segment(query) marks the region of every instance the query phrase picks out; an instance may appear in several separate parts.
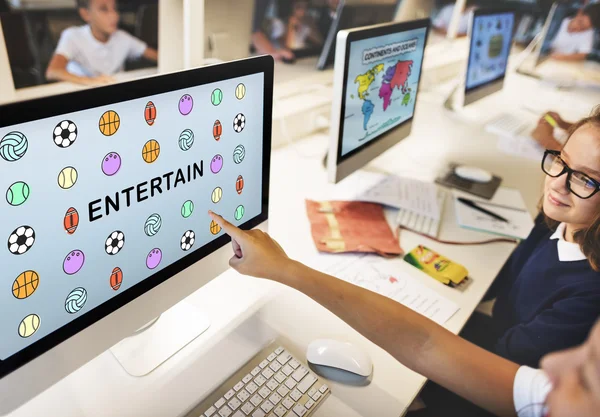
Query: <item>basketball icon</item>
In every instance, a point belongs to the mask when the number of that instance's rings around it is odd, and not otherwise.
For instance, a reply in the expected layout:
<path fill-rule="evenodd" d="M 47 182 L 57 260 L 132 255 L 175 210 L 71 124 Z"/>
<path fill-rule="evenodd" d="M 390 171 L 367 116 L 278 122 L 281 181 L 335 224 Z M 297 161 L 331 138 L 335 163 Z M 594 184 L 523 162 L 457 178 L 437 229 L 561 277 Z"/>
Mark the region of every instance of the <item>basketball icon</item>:
<path fill-rule="evenodd" d="M 239 195 L 241 195 L 244 187 L 244 179 L 240 174 L 237 178 L 236 183 L 236 190 Z"/>
<path fill-rule="evenodd" d="M 23 338 L 27 338 L 31 336 L 39 329 L 41 322 L 40 317 L 36 314 L 30 314 L 23 319 L 20 324 L 18 330 L 19 335 Z"/>
<path fill-rule="evenodd" d="M 29 297 L 35 292 L 38 287 L 39 283 L 39 275 L 34 271 L 29 270 L 20 274 L 15 280 L 13 284 L 13 296 L 18 299 L 24 299 Z"/>
<path fill-rule="evenodd" d="M 12 184 L 8 189 L 6 195 L 6 199 L 9 204 L 13 206 L 18 206 L 26 202 L 29 196 L 30 192 L 30 187 L 24 182 L 20 181 Z"/>
<path fill-rule="evenodd" d="M 122 283 L 123 279 L 123 274 L 122 270 L 118 267 L 114 268 L 110 277 L 110 285 L 113 290 L 117 291 L 120 287 Z"/>
<path fill-rule="evenodd" d="M 146 123 L 151 127 L 154 123 L 157 115 L 157 110 L 153 102 L 149 101 L 146 105 L 144 113 Z"/>
<path fill-rule="evenodd" d="M 211 197 L 212 202 L 216 204 L 217 203 L 221 200 L 222 196 L 222 188 L 220 187 L 216 187 L 213 191 Z"/>
<path fill-rule="evenodd" d="M 156 161 L 159 156 L 160 152 L 160 144 L 155 140 L 153 139 L 146 142 L 143 148 L 142 153 L 142 157 L 145 162 L 150 164 Z"/>
<path fill-rule="evenodd" d="M 211 97 L 211 101 L 214 106 L 219 106 L 217 105 L 221 104 L 223 98 L 223 94 L 221 90 L 217 88 L 212 93 Z"/>
<path fill-rule="evenodd" d="M 118 130 L 120 126 L 120 118 L 118 114 L 113 110 L 109 110 L 104 113 L 101 117 L 99 121 L 99 129 L 102 134 L 106 136 L 111 136 L 115 134 Z"/>
<path fill-rule="evenodd" d="M 210 224 L 210 231 L 213 235 L 217 235 L 221 230 L 221 226 L 213 220 Z"/>
<path fill-rule="evenodd" d="M 236 97 L 238 100 L 242 100 L 245 96 L 246 92 L 246 88 L 244 84 L 242 83 L 241 83 L 237 85 L 235 92 Z"/>
<path fill-rule="evenodd" d="M 65 214 L 63 223 L 65 231 L 70 235 L 74 234 L 79 224 L 79 213 L 74 207 L 70 207 Z"/>
<path fill-rule="evenodd" d="M 222 133 L 222 126 L 220 121 L 218 120 L 216 120 L 213 126 L 213 135 L 215 140 L 218 141 L 220 140 Z"/>
<path fill-rule="evenodd" d="M 78 177 L 77 170 L 72 167 L 66 167 L 59 173 L 58 178 L 58 184 L 60 188 L 67 190 L 74 186 L 76 182 Z"/>

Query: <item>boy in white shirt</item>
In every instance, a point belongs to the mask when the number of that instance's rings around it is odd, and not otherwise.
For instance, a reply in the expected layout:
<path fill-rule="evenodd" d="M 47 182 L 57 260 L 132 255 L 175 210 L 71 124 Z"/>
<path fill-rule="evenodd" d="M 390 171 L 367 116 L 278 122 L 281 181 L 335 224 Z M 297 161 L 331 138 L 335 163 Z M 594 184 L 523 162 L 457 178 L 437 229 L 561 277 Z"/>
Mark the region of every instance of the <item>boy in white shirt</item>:
<path fill-rule="evenodd" d="M 552 58 L 564 61 L 582 61 L 592 52 L 593 48 L 595 32 L 595 28 L 600 27 L 600 4 L 592 4 L 579 11 L 575 17 L 564 19 L 556 36 L 552 43 Z"/>
<path fill-rule="evenodd" d="M 157 51 L 148 47 L 145 43 L 122 30 L 118 29 L 119 14 L 117 9 L 116 0 L 78 0 L 78 6 L 80 15 L 87 24 L 83 26 L 69 28 L 63 31 L 54 55 L 46 72 L 47 79 L 65 81 L 89 85 L 105 84 L 113 81 L 111 76 L 123 70 L 124 63 L 128 59 L 138 59 L 142 57 L 157 62 Z"/>

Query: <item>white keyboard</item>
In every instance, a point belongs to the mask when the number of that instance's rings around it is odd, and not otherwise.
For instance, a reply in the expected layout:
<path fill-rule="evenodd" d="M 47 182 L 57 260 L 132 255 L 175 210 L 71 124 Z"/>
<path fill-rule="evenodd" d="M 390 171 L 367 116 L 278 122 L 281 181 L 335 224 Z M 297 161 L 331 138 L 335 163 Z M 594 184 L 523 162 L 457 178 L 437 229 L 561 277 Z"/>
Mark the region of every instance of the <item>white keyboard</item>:
<path fill-rule="evenodd" d="M 530 132 L 534 129 L 534 127 L 531 121 L 512 114 L 504 113 L 493 119 L 485 125 L 485 130 L 496 135 L 513 137 L 518 136 L 529 136 Z"/>
<path fill-rule="evenodd" d="M 444 189 L 438 188 L 437 195 L 438 204 L 440 211 L 440 219 L 435 219 L 410 210 L 400 209 L 396 221 L 399 227 L 401 227 L 421 233 L 434 238 L 437 238 L 439 232 L 439 228 L 441 220 L 441 215 L 443 212 L 443 206 L 447 193 Z"/>
<path fill-rule="evenodd" d="M 277 343 L 273 343 L 258 354 L 201 403 L 188 413 L 186 417 L 310 417 L 314 412 L 330 394 L 329 388 L 313 373 L 304 365 Z"/>

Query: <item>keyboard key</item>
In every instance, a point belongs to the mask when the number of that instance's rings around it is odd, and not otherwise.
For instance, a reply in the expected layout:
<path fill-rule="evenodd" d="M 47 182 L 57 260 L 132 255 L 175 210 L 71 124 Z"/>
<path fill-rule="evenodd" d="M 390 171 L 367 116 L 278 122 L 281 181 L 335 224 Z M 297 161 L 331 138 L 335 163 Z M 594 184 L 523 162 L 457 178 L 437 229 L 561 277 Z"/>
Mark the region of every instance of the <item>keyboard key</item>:
<path fill-rule="evenodd" d="M 292 389 L 296 386 L 296 381 L 292 378 L 288 378 L 285 382 L 285 386 L 287 386 L 287 388 Z"/>
<path fill-rule="evenodd" d="M 263 360 L 259 365 L 260 368 L 262 369 L 266 368 L 269 364 L 270 363 L 266 360 Z"/>
<path fill-rule="evenodd" d="M 258 392 L 258 393 L 262 398 L 266 398 L 271 394 L 271 390 L 269 389 L 265 386 L 266 387 L 262 387 Z"/>
<path fill-rule="evenodd" d="M 233 388 L 235 392 L 239 392 L 244 386 L 244 383 L 241 381 L 237 383 Z"/>
<path fill-rule="evenodd" d="M 268 380 L 261 375 L 259 375 L 259 376 L 255 378 L 254 383 L 260 387 L 262 387 L 266 382 Z"/>
<path fill-rule="evenodd" d="M 283 417 L 286 412 L 287 412 L 286 408 L 281 405 L 280 405 L 276 407 L 274 411 L 275 415 L 279 417 Z"/>
<path fill-rule="evenodd" d="M 304 405 L 306 408 L 310 410 L 315 403 L 313 400 L 309 399 Z"/>
<path fill-rule="evenodd" d="M 268 380 L 269 379 L 274 375 L 274 373 L 271 369 L 267 368 L 261 374 L 262 376 Z"/>
<path fill-rule="evenodd" d="M 279 347 L 275 350 L 275 354 L 278 355 L 280 355 L 284 350 L 284 348 L 283 347 Z"/>
<path fill-rule="evenodd" d="M 283 400 L 282 404 L 285 408 L 289 410 L 290 409 L 295 405 L 295 401 L 289 398 L 291 397 L 287 397 Z"/>
<path fill-rule="evenodd" d="M 308 392 L 308 394 L 311 398 L 316 392 L 317 394 L 317 388 L 311 388 Z"/>
<path fill-rule="evenodd" d="M 324 385 L 321 386 L 319 390 L 321 392 L 319 393 L 325 394 L 327 392 L 328 388 L 328 386 L 324 384 Z"/>
<path fill-rule="evenodd" d="M 251 374 L 247 374 L 242 380 L 243 383 L 246 384 L 247 384 L 252 380 L 253 376 Z"/>
<path fill-rule="evenodd" d="M 237 395 L 237 397 L 242 403 L 246 401 L 250 396 L 250 394 L 244 389 L 242 389 Z"/>
<path fill-rule="evenodd" d="M 257 366 L 257 367 L 254 368 L 251 372 L 252 376 L 256 376 L 261 372 L 261 368 Z"/>
<path fill-rule="evenodd" d="M 285 365 L 282 369 L 281 371 L 287 376 L 291 375 L 293 372 L 293 368 L 291 366 L 287 365 Z"/>
<path fill-rule="evenodd" d="M 299 382 L 308 374 L 308 370 L 304 367 L 300 367 L 292 374 L 292 378 L 298 382 Z"/>
<path fill-rule="evenodd" d="M 235 391 L 232 389 L 231 388 L 224 396 L 225 400 L 229 400 L 235 395 Z"/>
<path fill-rule="evenodd" d="M 271 402 L 267 400 L 261 405 L 261 409 L 266 413 L 269 413 L 274 407 L 274 406 Z"/>
<path fill-rule="evenodd" d="M 278 372 L 282 367 L 282 365 L 278 363 L 280 362 L 275 361 L 270 364 L 269 367 L 273 372 Z"/>
<path fill-rule="evenodd" d="M 229 407 L 225 406 L 219 410 L 219 415 L 222 417 L 229 417 L 233 412 Z"/>
<path fill-rule="evenodd" d="M 300 365 L 300 363 L 294 359 L 292 359 L 289 363 L 289 364 L 294 370 L 298 368 Z"/>
<path fill-rule="evenodd" d="M 274 377 L 274 378 L 279 384 L 283 383 L 284 380 L 285 382 L 286 377 L 287 376 L 280 371 Z"/>
<path fill-rule="evenodd" d="M 277 358 L 277 354 L 273 353 L 271 353 L 267 358 L 268 361 L 271 362 L 275 360 Z"/>
<path fill-rule="evenodd" d="M 297 404 L 293 409 L 293 410 L 299 417 L 303 417 L 308 411 L 303 405 L 299 404 Z"/>
<path fill-rule="evenodd" d="M 252 417 L 265 417 L 266 415 L 263 411 L 259 409 L 260 410 L 256 410 L 252 415 Z"/>
<path fill-rule="evenodd" d="M 281 365 L 285 365 L 291 358 L 291 356 L 288 352 L 284 351 L 278 356 L 277 360 Z"/>
<path fill-rule="evenodd" d="M 213 406 L 212 406 L 207 410 L 205 411 L 204 415 L 205 417 L 209 417 L 213 416 L 216 412 L 217 411 L 215 407 Z"/>
<path fill-rule="evenodd" d="M 237 398 L 233 398 L 228 404 L 229 407 L 234 411 L 238 409 L 241 405 L 242 404 Z"/>
<path fill-rule="evenodd" d="M 310 374 L 308 374 L 298 385 L 296 388 L 301 392 L 303 393 L 303 394 L 307 392 L 310 387 L 317 381 L 317 379 L 314 375 Z"/>
<path fill-rule="evenodd" d="M 282 397 L 285 397 L 290 391 L 287 387 L 283 386 L 281 386 L 277 389 L 277 393 Z"/>
<path fill-rule="evenodd" d="M 263 398 L 259 395 L 257 394 L 253 396 L 250 401 L 255 407 L 259 405 L 263 400 Z"/>
<path fill-rule="evenodd" d="M 217 409 L 221 408 L 226 402 L 227 401 L 223 398 L 222 398 L 218 400 L 214 405 Z"/>
<path fill-rule="evenodd" d="M 322 394 L 319 392 L 315 393 L 312 397 L 312 399 L 316 402 L 321 398 L 323 394 Z"/>
<path fill-rule="evenodd" d="M 242 412 L 238 410 L 239 411 L 237 411 L 231 416 L 234 417 L 245 417 L 245 416 Z"/>
<path fill-rule="evenodd" d="M 254 382 L 250 382 L 246 387 L 245 389 L 251 394 L 254 394 L 259 388 Z"/>
<path fill-rule="evenodd" d="M 276 381 L 272 379 L 267 382 L 266 386 L 272 391 L 276 390 L 279 386 L 279 385 Z"/>
<path fill-rule="evenodd" d="M 297 402 L 302 396 L 302 393 L 296 389 L 294 389 L 289 395 L 289 397 L 293 400 Z"/>
<path fill-rule="evenodd" d="M 277 405 L 282 399 L 281 395 L 280 397 L 275 391 L 269 398 L 269 401 L 275 405 Z"/>
<path fill-rule="evenodd" d="M 255 407 L 252 403 L 248 402 L 249 403 L 244 404 L 241 409 L 244 413 L 244 414 L 249 415 L 252 413 L 255 408 Z"/>

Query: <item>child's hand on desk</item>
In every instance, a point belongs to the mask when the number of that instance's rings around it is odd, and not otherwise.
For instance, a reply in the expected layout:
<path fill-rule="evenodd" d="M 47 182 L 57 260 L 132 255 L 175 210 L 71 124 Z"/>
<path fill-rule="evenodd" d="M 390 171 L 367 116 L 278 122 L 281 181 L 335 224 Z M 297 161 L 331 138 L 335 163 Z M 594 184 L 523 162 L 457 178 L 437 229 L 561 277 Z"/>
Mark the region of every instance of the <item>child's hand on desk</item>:
<path fill-rule="evenodd" d="M 541 119 L 544 119 L 546 115 L 550 116 L 551 118 L 555 120 L 559 128 L 560 128 L 567 131 L 571 128 L 573 124 L 564 120 L 557 112 L 552 111 L 548 111 Z"/>
<path fill-rule="evenodd" d="M 278 243 L 274 240 L 266 233 L 260 230 L 243 231 L 211 211 L 208 212 L 210 216 L 232 239 L 234 255 L 230 260 L 230 266 L 242 274 L 260 278 L 274 279 L 285 271 L 292 262 Z"/>
<path fill-rule="evenodd" d="M 562 146 L 554 137 L 554 127 L 548 123 L 549 122 L 542 117 L 538 122 L 536 127 L 530 135 L 542 146 L 547 149 L 552 150 L 561 150 Z"/>
<path fill-rule="evenodd" d="M 110 84 L 111 84 L 117 81 L 113 78 L 114 77 L 103 75 L 99 75 L 101 76 L 91 77 L 82 77 L 81 80 L 83 84 L 91 86 L 98 86 Z"/>

